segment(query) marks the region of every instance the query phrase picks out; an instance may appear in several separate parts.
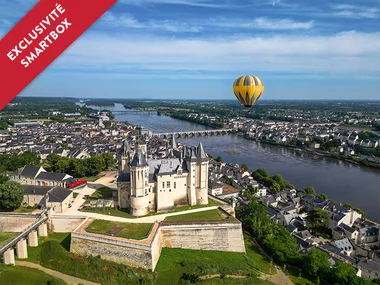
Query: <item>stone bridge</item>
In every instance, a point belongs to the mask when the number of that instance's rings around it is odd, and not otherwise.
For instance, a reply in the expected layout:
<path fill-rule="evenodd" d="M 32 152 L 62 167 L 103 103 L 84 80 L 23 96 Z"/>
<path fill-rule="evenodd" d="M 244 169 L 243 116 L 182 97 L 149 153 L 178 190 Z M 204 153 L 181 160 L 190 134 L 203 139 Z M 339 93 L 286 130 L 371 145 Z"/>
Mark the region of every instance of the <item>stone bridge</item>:
<path fill-rule="evenodd" d="M 231 129 L 213 129 L 211 130 L 206 130 L 188 131 L 170 132 L 156 133 L 152 133 L 153 137 L 168 138 L 173 137 L 171 136 L 178 137 L 192 137 L 207 136 L 222 135 L 231 134 L 233 130 Z"/>
<path fill-rule="evenodd" d="M 7 264 L 11 264 L 15 265 L 15 248 L 16 250 L 16 254 L 18 258 L 28 258 L 27 248 L 27 244 L 32 247 L 38 247 L 38 237 L 44 237 L 48 236 L 48 229 L 47 225 L 48 217 L 46 210 L 37 216 L 33 217 L 37 219 L 22 231 L 22 232 L 6 244 L 0 248 L 0 252 L 3 256 L 3 263 Z"/>

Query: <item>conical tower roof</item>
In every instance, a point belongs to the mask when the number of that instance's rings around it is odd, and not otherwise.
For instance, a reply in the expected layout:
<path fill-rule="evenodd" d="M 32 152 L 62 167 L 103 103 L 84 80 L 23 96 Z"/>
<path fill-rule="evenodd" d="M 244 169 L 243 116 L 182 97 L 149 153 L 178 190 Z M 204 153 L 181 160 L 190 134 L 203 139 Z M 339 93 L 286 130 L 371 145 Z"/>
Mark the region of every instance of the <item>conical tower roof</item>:
<path fill-rule="evenodd" d="M 208 159 L 208 157 L 204 150 L 202 143 L 200 142 L 197 148 L 197 157 L 198 161 L 207 161 Z"/>

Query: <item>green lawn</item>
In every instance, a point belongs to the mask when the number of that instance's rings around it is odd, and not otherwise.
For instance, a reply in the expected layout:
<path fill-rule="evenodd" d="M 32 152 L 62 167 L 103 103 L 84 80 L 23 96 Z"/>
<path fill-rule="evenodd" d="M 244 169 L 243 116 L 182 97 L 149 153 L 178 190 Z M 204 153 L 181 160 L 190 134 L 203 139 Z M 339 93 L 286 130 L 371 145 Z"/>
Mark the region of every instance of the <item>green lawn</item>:
<path fill-rule="evenodd" d="M 39 237 L 39 246 L 37 247 L 32 247 L 28 246 L 28 258 L 26 259 L 22 259 L 24 260 L 36 263 L 40 263 L 40 258 L 42 245 L 48 241 L 57 241 L 65 250 L 69 251 L 70 249 L 71 234 L 69 233 L 53 233 L 46 237 Z"/>
<path fill-rule="evenodd" d="M 32 212 L 32 211 L 37 209 L 37 207 L 28 206 L 26 207 L 20 207 L 17 209 L 13 211 L 16 213 L 28 213 Z"/>
<path fill-rule="evenodd" d="M 73 196 L 74 200 L 79 194 L 80 193 L 75 193 L 74 191 Z"/>
<path fill-rule="evenodd" d="M 121 228 L 123 229 L 114 236 L 121 237 L 132 239 L 137 239 L 135 240 L 143 239 L 148 237 L 151 230 L 153 224 L 149 223 L 130 223 L 114 222 L 102 220 L 94 220 L 86 229 L 87 232 L 108 235 L 112 235 L 107 232 L 113 228 Z"/>
<path fill-rule="evenodd" d="M 293 285 L 313 285 L 315 284 L 311 281 L 302 277 L 295 276 L 291 275 L 289 275 L 289 279 L 295 284 Z"/>
<path fill-rule="evenodd" d="M 52 240 L 53 241 L 48 241 L 43 244 L 41 250 L 40 262 L 42 266 L 73 276 L 83 279 L 99 283 L 103 285 L 115 285 L 126 284 L 130 285 L 147 284 L 154 284 L 152 281 L 153 276 L 151 272 L 142 269 L 129 267 L 124 265 L 102 259 L 97 256 L 82 257 L 68 252 L 59 242 Z"/>
<path fill-rule="evenodd" d="M 186 214 L 181 215 L 171 216 L 165 218 L 165 221 L 211 221 L 226 220 L 231 218 L 233 217 L 228 216 L 224 213 L 218 209 L 212 209 L 214 210 L 209 210 L 205 211 Z"/>
<path fill-rule="evenodd" d="M 273 283 L 265 280 L 264 280 L 254 277 L 248 277 L 243 279 L 225 278 L 214 278 L 201 281 L 196 283 L 196 284 L 201 285 L 217 285 L 221 284 L 228 285 L 277 285 Z"/>
<path fill-rule="evenodd" d="M 99 208 L 88 208 L 86 209 L 82 209 L 81 211 L 101 214 L 119 217 L 128 218 L 139 218 L 131 215 L 127 209 L 121 209 L 105 208 L 107 209 Z M 209 204 L 207 205 L 184 206 L 178 206 L 172 211 L 166 212 L 164 213 L 169 213 L 185 211 L 195 209 L 213 206 L 217 206 L 221 205 L 221 204 L 209 198 Z M 163 214 L 162 212 L 153 212 L 145 216 L 149 216 Z M 91 202 L 89 198 L 86 202 L 87 203 Z"/>
<path fill-rule="evenodd" d="M 204 276 L 210 274 L 242 275 L 247 276 L 253 273 L 250 266 L 243 254 L 239 253 L 215 251 L 204 251 L 170 248 L 163 248 L 156 270 L 158 275 L 156 285 L 177 284 L 183 275 L 184 273 L 191 274 L 195 274 L 198 276 Z"/>
<path fill-rule="evenodd" d="M 4 245 L 13 238 L 17 236 L 20 233 L 6 232 L 0 232 L 0 247 Z"/>
<path fill-rule="evenodd" d="M 102 187 L 98 189 L 90 196 L 90 199 L 109 199 L 113 197 L 113 193 L 118 191 L 116 189 L 112 189 L 108 187 Z"/>
<path fill-rule="evenodd" d="M 47 274 L 39 270 L 25 267 L 21 266 L 9 266 L 0 264 L 0 283 L 5 285 L 9 284 L 20 285 L 62 285 L 67 284 L 62 280 Z"/>

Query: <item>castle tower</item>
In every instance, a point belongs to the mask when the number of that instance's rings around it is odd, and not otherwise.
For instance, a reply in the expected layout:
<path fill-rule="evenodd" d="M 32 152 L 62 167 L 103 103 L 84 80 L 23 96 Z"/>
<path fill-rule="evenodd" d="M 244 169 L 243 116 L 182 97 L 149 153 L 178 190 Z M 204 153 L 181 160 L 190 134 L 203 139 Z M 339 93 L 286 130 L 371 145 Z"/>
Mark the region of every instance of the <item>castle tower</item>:
<path fill-rule="evenodd" d="M 189 171 L 187 185 L 187 190 L 188 202 L 190 206 L 196 205 L 197 204 L 196 193 L 196 178 L 197 172 L 196 170 L 197 166 L 196 149 L 191 148 L 187 153 L 187 157 L 186 161 L 188 170 Z"/>
<path fill-rule="evenodd" d="M 119 175 L 122 173 L 128 173 L 129 171 L 129 164 L 131 159 L 132 153 L 132 151 L 129 144 L 127 139 L 125 139 L 120 153 L 119 166 Z"/>
<path fill-rule="evenodd" d="M 209 159 L 204 150 L 203 147 L 202 143 L 200 142 L 197 148 L 196 155 L 196 179 L 195 184 L 196 198 L 197 204 L 202 204 L 200 205 L 208 204 L 208 176 L 209 174 L 208 169 Z"/>
<path fill-rule="evenodd" d="M 130 164 L 130 204 L 129 206 L 130 210 L 130 214 L 137 216 L 141 216 L 145 215 L 149 213 L 149 167 L 144 153 L 140 147 L 135 154 Z"/>

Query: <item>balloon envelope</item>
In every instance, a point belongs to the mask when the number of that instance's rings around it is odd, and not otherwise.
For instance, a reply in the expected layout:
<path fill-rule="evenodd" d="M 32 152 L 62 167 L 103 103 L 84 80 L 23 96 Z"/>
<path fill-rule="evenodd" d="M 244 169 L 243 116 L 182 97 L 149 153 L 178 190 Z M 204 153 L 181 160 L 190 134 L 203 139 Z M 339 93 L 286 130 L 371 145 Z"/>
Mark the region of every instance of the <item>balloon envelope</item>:
<path fill-rule="evenodd" d="M 264 91 L 264 87 L 263 83 L 259 77 L 250 75 L 245 75 L 247 76 L 242 76 L 236 79 L 233 84 L 233 91 L 238 100 L 247 108 L 251 108 L 256 102 L 260 98 Z"/>

